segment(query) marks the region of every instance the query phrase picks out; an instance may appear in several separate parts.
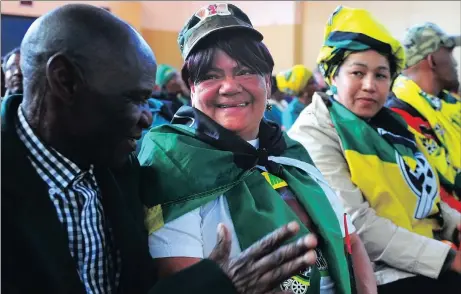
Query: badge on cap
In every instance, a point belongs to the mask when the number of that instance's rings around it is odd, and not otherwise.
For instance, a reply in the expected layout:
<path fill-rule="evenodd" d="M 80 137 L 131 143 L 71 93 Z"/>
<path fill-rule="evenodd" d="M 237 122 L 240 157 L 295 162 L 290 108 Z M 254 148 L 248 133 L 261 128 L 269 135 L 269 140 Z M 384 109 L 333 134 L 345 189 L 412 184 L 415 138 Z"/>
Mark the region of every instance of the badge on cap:
<path fill-rule="evenodd" d="M 216 15 L 220 15 L 222 16 L 227 15 L 231 15 L 231 12 L 229 11 L 227 3 L 216 3 L 218 4 L 213 4 L 203 7 L 195 13 L 195 16 L 198 17 L 201 21 L 209 17 Z"/>

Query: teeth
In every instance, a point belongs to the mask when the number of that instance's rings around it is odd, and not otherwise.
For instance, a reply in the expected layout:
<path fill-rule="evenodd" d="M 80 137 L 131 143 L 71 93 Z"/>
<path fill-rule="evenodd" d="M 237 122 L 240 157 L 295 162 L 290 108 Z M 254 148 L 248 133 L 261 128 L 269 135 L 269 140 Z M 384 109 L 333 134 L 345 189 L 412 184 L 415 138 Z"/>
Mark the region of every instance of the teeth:
<path fill-rule="evenodd" d="M 248 105 L 250 103 L 240 103 L 242 104 L 232 105 L 218 105 L 218 108 L 224 108 L 239 107 L 244 107 Z"/>

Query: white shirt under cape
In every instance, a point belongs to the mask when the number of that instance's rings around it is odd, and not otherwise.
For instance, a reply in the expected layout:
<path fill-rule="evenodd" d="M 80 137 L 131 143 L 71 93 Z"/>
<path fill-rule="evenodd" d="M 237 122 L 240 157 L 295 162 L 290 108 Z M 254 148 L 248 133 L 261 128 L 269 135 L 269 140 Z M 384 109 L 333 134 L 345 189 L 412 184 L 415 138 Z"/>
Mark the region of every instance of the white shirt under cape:
<path fill-rule="evenodd" d="M 149 235 L 148 241 L 150 254 L 153 258 L 180 257 L 207 258 L 215 246 L 217 241 L 217 227 L 219 223 L 224 223 L 229 230 L 232 238 L 231 257 L 237 256 L 241 251 L 230 213 L 227 201 L 223 194 L 220 197 L 170 222 L 166 223 L 163 227 Z M 315 179 L 322 188 L 331 204 L 339 222 L 343 236 L 345 236 L 344 221 L 344 210 L 341 200 L 337 197 L 335 193 L 328 185 L 321 174 L 314 166 L 298 160 L 282 157 L 269 157 L 269 160 L 285 165 L 295 166 L 302 169 Z M 329 277 L 322 277 L 320 294 L 333 294 L 335 293 L 333 280 Z M 347 223 L 349 235 L 356 230 L 347 214 Z M 247 141 L 257 149 L 259 145 L 259 139 Z"/>

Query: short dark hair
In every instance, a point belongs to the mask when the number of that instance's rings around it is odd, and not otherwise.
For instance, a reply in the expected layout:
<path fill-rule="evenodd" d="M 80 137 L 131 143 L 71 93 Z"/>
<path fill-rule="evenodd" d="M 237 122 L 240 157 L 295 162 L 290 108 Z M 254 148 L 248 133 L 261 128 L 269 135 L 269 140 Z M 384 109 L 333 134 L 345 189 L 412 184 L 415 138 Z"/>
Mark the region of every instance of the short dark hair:
<path fill-rule="evenodd" d="M 261 42 L 256 40 L 251 36 L 236 30 L 235 32 L 229 32 L 211 35 L 199 44 L 189 56 L 186 60 L 182 70 L 182 78 L 189 86 L 189 80 L 195 83 L 200 82 L 208 72 L 212 66 L 214 55 L 218 49 L 224 52 L 240 64 L 249 68 L 260 75 L 267 75 L 272 73 L 274 65 L 273 59 L 267 47 Z"/>
<path fill-rule="evenodd" d="M 20 47 L 17 47 L 15 48 L 4 56 L 2 59 L 2 68 L 5 73 L 6 71 L 6 64 L 8 60 L 12 55 L 20 53 Z"/>

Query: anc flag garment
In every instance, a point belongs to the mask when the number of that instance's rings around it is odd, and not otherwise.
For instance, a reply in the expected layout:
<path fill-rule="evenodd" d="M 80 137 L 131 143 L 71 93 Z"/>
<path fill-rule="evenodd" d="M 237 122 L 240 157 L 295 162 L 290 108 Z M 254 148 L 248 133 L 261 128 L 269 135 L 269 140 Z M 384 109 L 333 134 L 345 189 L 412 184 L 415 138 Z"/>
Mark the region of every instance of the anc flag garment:
<path fill-rule="evenodd" d="M 451 164 L 445 149 L 439 145 L 434 132 L 431 128 L 430 124 L 415 111 L 411 106 L 395 97 L 395 95 L 391 94 L 386 102 L 386 106 L 401 116 L 408 125 L 409 130 L 414 134 L 418 148 L 430 162 L 433 167 L 437 170 L 440 181 L 440 199 L 451 207 L 461 212 L 461 202 L 457 195 L 461 195 L 461 187 L 456 179 L 460 178 L 459 174 L 455 168 Z"/>
<path fill-rule="evenodd" d="M 329 107 L 331 118 L 341 140 L 341 144 L 349 167 L 352 182 L 360 188 L 364 197 L 376 211 L 377 215 L 388 219 L 397 225 L 418 234 L 433 238 L 433 230 L 438 230 L 440 226 L 436 218 L 439 214 L 438 204 L 440 200 L 437 175 L 422 153 L 418 150 L 412 134 L 401 125 L 405 123 L 399 116 L 388 109 L 384 108 L 373 118 L 368 122 L 357 116 L 332 98 L 330 107 Z"/>
<path fill-rule="evenodd" d="M 195 108 L 182 107 L 176 114 L 172 124 L 152 129 L 145 137 L 139 159 L 143 169 L 142 193 L 147 207 L 145 223 L 150 234 L 165 224 L 223 195 L 228 203 L 231 217 L 241 250 L 244 250 L 267 234 L 290 221 L 299 219 L 273 187 L 287 185 L 310 217 L 321 239 L 321 250 L 329 265 L 329 273 L 335 283 L 336 293 L 351 293 L 349 272 L 340 224 L 325 193 L 335 193 L 327 185 L 320 173 L 314 166 L 306 150 L 298 143 L 288 138 L 277 125 L 263 120 L 260 126 L 259 138 L 260 146 L 258 150 L 232 132 L 221 126 Z M 309 282 L 311 286 L 308 293 L 319 293 L 319 269 L 313 266 Z M 305 225 L 300 223 L 301 230 L 296 238 L 306 235 L 309 231 Z M 306 168 L 299 168 L 289 164 L 277 163 L 278 161 L 297 162 Z M 255 166 L 263 166 L 269 174 L 263 174 Z"/>
<path fill-rule="evenodd" d="M 424 135 L 419 132 L 414 132 L 416 137 L 419 148 L 425 152 L 439 173 L 442 183 L 448 185 L 450 190 L 455 190 L 459 191 L 461 188 L 461 103 L 449 93 L 444 91 L 442 97 L 436 97 L 422 91 L 416 83 L 409 79 L 403 76 L 399 76 L 394 83 L 393 92 L 396 98 L 408 104 L 418 112 L 429 124 L 432 131 L 430 134 L 426 131 Z"/>

